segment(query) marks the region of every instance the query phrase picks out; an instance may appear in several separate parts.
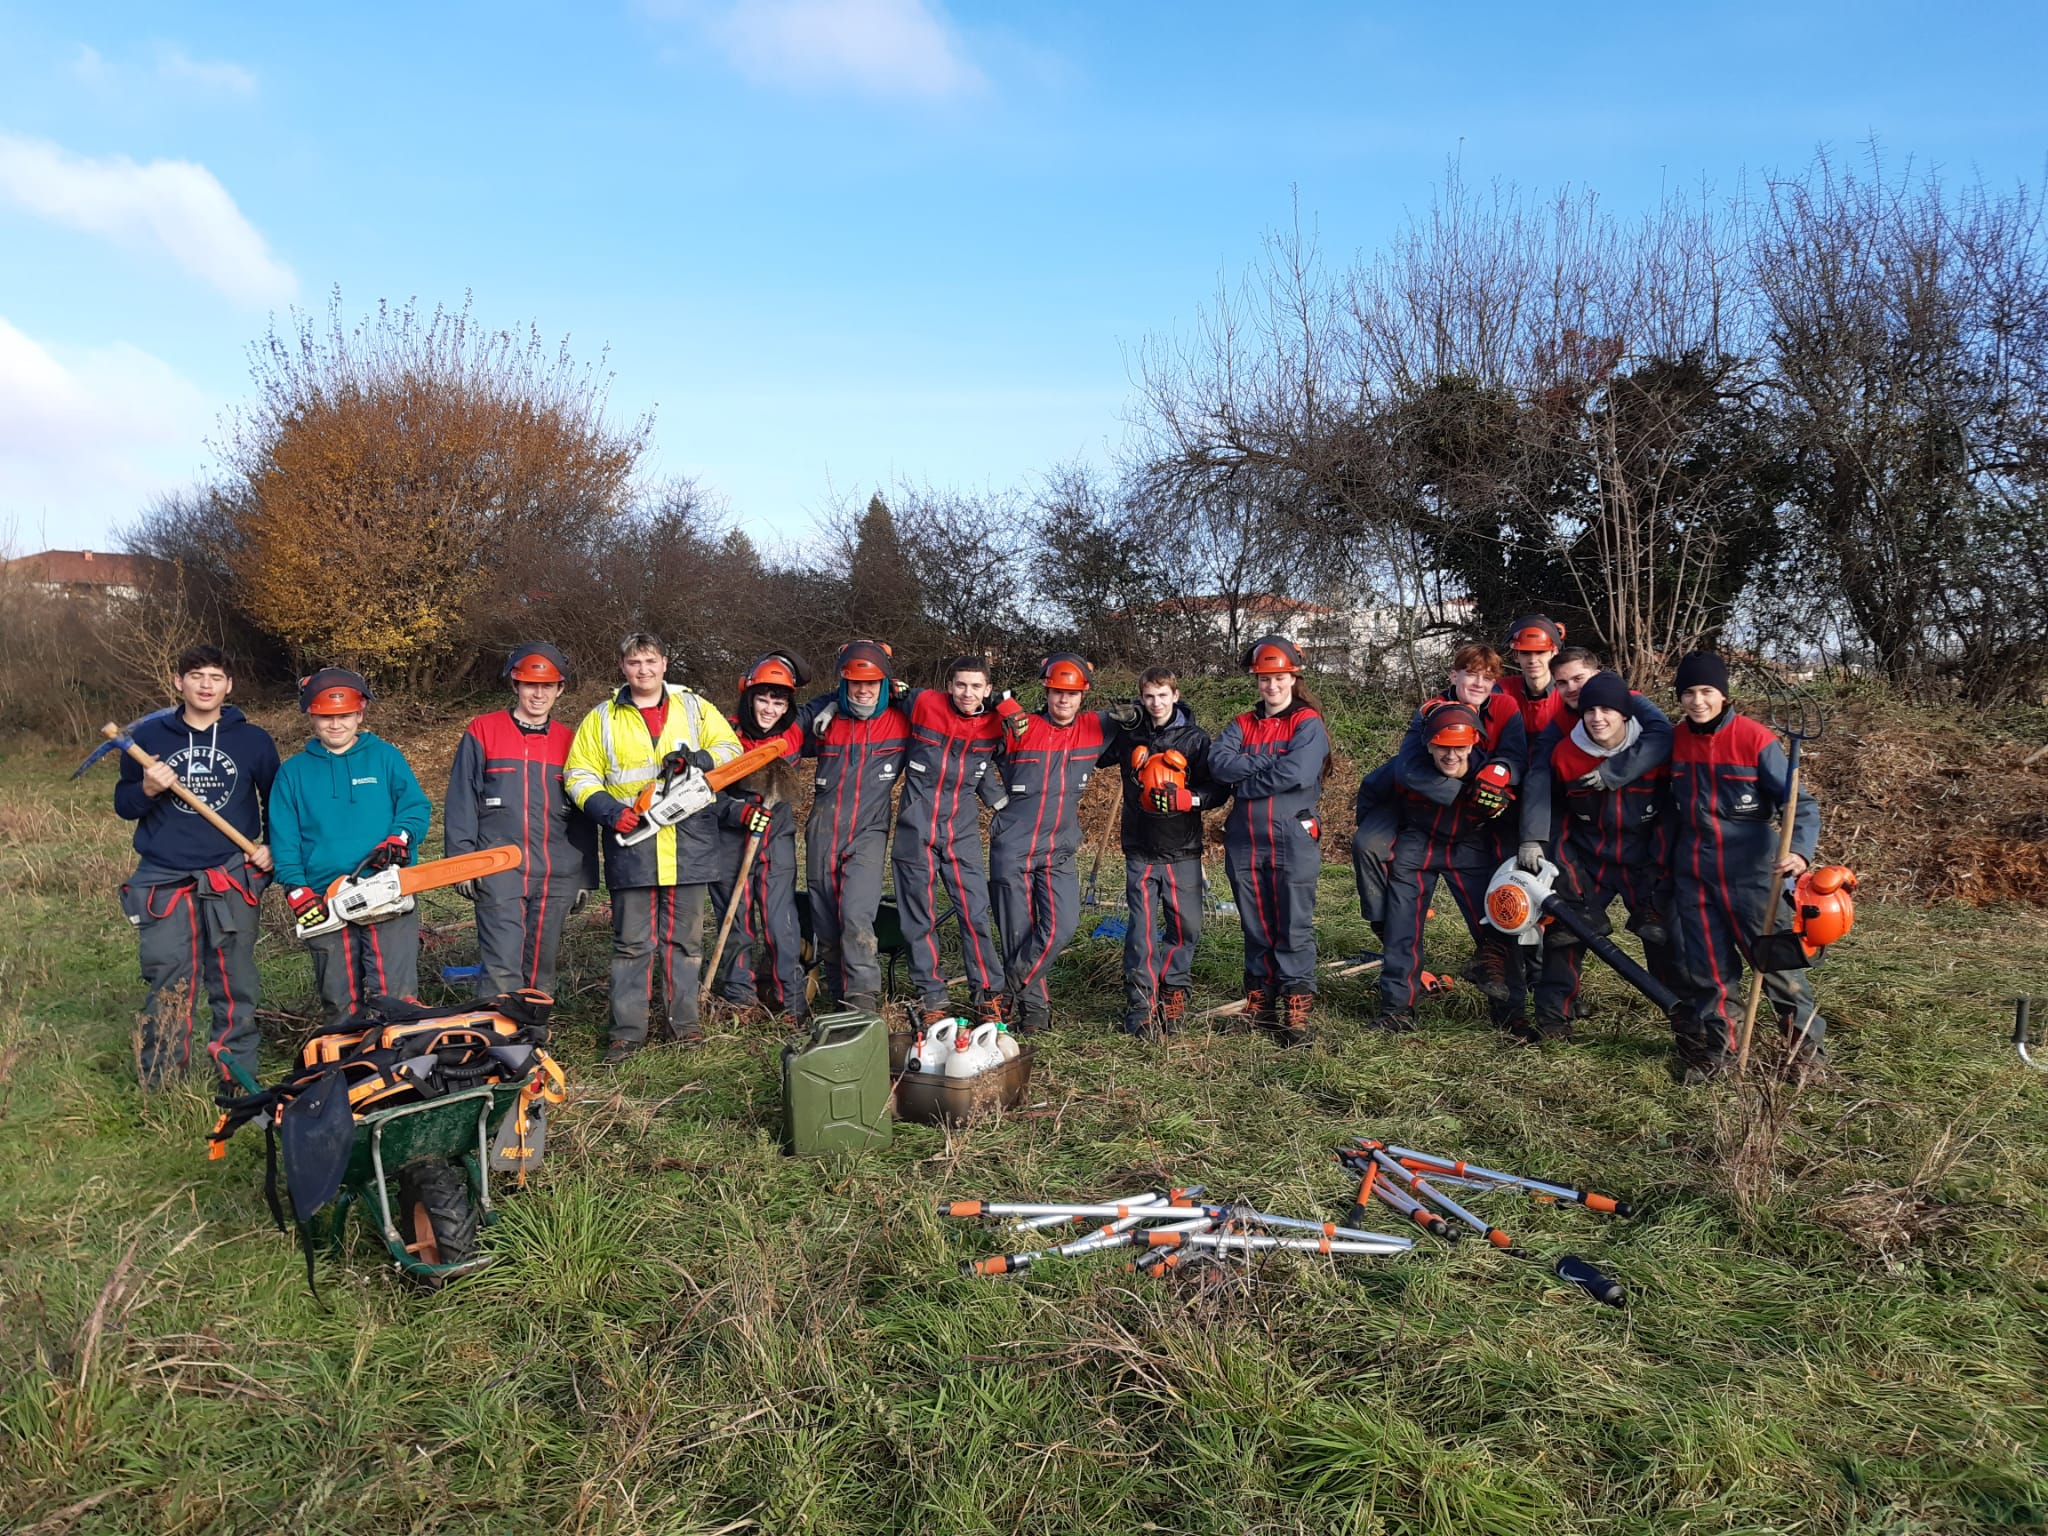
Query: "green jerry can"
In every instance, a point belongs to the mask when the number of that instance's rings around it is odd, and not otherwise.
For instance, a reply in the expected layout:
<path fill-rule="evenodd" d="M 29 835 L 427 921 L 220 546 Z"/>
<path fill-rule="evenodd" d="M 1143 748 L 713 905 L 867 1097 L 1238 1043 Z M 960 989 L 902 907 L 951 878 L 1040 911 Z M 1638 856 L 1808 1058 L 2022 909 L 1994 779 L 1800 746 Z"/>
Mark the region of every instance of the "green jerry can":
<path fill-rule="evenodd" d="M 855 1152 L 889 1143 L 891 1133 L 889 1047 L 886 1023 L 877 1015 L 853 1010 L 818 1016 L 808 1039 L 786 1043 L 782 1052 L 783 1139 L 786 1150 L 802 1157 Z"/>

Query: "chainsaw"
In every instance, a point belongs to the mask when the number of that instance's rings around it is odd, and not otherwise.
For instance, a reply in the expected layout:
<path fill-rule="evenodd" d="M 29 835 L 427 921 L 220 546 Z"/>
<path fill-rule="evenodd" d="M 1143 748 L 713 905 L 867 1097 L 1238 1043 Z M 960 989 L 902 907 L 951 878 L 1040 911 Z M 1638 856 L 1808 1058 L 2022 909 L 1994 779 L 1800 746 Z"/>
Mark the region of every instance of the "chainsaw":
<path fill-rule="evenodd" d="M 391 867 L 365 873 L 362 869 L 334 880 L 324 896 L 327 917 L 315 925 L 296 928 L 298 938 L 307 939 L 339 931 L 344 925 L 370 923 L 414 911 L 416 892 L 447 887 L 517 868 L 523 860 L 517 845 L 505 845 L 403 867 Z"/>
<path fill-rule="evenodd" d="M 1576 907 L 1554 892 L 1561 870 L 1546 858 L 1536 873 L 1526 872 L 1512 856 L 1501 864 L 1489 881 L 1484 902 L 1485 919 L 1491 927 L 1527 946 L 1541 943 L 1545 919 L 1558 923 L 1670 1017 L 1684 1007 L 1677 995 L 1595 928 Z"/>
<path fill-rule="evenodd" d="M 641 791 L 631 806 L 639 815 L 640 823 L 632 832 L 617 836 L 620 846 L 632 846 L 714 805 L 721 790 L 785 756 L 789 749 L 787 742 L 779 738 L 761 744 L 706 772 L 691 768 L 664 774 Z"/>

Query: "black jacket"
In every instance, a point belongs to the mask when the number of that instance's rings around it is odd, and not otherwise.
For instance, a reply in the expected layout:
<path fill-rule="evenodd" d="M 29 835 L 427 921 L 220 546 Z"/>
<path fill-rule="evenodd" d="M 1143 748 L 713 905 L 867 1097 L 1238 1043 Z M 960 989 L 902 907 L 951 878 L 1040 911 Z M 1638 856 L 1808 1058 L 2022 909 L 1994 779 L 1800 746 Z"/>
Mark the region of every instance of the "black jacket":
<path fill-rule="evenodd" d="M 1203 850 L 1203 812 L 1227 804 L 1231 791 L 1210 778 L 1208 763 L 1210 737 L 1193 719 L 1184 703 L 1176 703 L 1173 717 L 1159 728 L 1142 711 L 1136 725 L 1118 729 L 1098 760 L 1099 767 L 1116 763 L 1122 776 L 1121 846 L 1126 857 L 1169 862 L 1201 857 Z M 1134 748 L 1140 746 L 1155 754 L 1175 749 L 1188 759 L 1187 784 L 1197 803 L 1194 811 L 1161 814 L 1144 805 L 1136 771 L 1130 764 Z"/>

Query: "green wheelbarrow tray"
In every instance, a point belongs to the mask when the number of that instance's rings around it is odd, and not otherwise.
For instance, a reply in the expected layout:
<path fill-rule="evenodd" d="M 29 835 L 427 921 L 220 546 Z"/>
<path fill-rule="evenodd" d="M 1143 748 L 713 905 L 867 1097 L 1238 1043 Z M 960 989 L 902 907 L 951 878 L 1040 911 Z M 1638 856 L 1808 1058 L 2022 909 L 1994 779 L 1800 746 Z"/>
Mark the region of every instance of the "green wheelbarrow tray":
<path fill-rule="evenodd" d="M 517 1082 L 485 1085 L 369 1114 L 358 1120 L 351 1152 L 325 1241 L 336 1254 L 340 1253 L 349 1204 L 360 1201 L 396 1265 L 409 1276 L 432 1285 L 488 1266 L 495 1256 L 483 1254 L 455 1263 L 428 1263 L 409 1248 L 392 1210 L 391 1177 L 397 1170 L 418 1162 L 446 1162 L 464 1170 L 481 1226 L 496 1220 L 489 1192 L 490 1137 L 519 1096 L 521 1085 Z M 302 1238 L 312 1244 L 322 1240 L 310 1223 Z"/>

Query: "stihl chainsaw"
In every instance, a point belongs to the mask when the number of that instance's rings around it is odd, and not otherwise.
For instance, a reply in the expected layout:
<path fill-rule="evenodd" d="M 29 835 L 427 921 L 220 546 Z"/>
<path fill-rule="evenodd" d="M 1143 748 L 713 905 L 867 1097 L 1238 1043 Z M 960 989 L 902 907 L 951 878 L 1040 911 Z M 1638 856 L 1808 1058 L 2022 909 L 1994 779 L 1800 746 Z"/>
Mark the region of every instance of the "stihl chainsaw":
<path fill-rule="evenodd" d="M 413 911 L 415 892 L 443 888 L 519 867 L 523 859 L 518 846 L 505 845 L 403 867 L 393 867 L 340 877 L 331 884 L 324 898 L 327 916 L 315 925 L 297 927 L 297 936 L 303 940 L 338 931 L 346 925 L 373 922 Z"/>
<path fill-rule="evenodd" d="M 767 741 L 706 772 L 693 769 L 664 774 L 641 791 L 632 804 L 641 821 L 632 832 L 617 836 L 621 846 L 632 846 L 716 803 L 719 791 L 783 757 L 789 749 L 786 740 Z"/>

